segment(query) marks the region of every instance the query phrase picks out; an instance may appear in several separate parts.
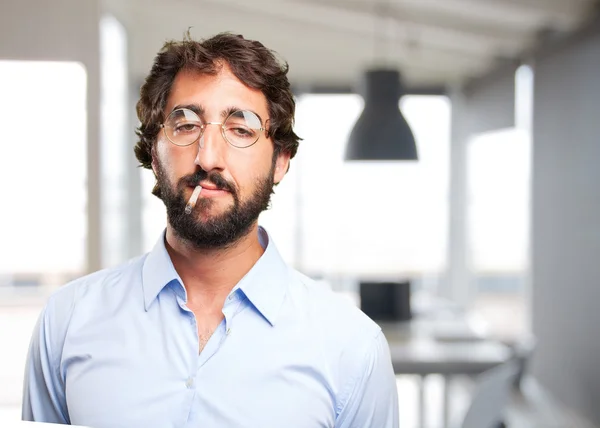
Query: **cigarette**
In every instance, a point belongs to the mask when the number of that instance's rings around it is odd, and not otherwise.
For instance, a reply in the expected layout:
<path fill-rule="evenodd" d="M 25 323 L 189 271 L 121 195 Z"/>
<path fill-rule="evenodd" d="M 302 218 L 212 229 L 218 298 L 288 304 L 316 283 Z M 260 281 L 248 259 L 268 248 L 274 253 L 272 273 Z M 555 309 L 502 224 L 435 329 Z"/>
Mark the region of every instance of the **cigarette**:
<path fill-rule="evenodd" d="M 192 210 L 195 206 L 199 196 L 202 189 L 202 188 L 199 184 L 194 190 L 186 206 L 185 211 L 186 214 L 190 214 Z"/>

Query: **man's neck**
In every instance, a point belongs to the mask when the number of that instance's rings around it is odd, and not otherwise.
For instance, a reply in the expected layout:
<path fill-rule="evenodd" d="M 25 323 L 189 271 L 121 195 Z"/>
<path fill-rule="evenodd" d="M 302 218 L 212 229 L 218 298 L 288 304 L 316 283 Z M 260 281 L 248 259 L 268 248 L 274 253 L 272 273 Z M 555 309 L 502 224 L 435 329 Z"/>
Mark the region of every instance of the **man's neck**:
<path fill-rule="evenodd" d="M 225 249 L 218 249 L 198 250 L 175 234 L 170 225 L 167 226 L 166 239 L 165 245 L 175 268 L 182 280 L 186 289 L 189 303 L 204 306 L 222 306 L 223 301 L 229 293 L 242 278 L 254 265 L 264 252 L 258 237 L 258 227 L 256 223 L 246 235 L 231 246 Z"/>

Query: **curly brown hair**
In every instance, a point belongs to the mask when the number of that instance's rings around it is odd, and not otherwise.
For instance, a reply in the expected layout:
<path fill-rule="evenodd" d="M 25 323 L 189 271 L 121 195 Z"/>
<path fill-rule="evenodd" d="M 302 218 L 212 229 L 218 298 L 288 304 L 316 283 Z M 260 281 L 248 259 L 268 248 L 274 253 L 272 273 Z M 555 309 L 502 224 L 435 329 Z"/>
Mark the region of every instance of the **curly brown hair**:
<path fill-rule="evenodd" d="M 140 126 L 135 130 L 139 140 L 134 149 L 136 157 L 143 168 L 151 168 L 152 160 L 152 149 L 164 119 L 164 111 L 171 88 L 177 74 L 181 71 L 195 71 L 203 74 L 216 75 L 225 62 L 237 78 L 248 87 L 260 90 L 266 97 L 270 120 L 267 133 L 274 143 L 275 155 L 282 152 L 294 157 L 301 139 L 293 131 L 295 108 L 295 102 L 287 75 L 289 67 L 287 62 L 280 62 L 273 51 L 265 47 L 262 43 L 229 33 L 220 33 L 210 38 L 199 41 L 192 40 L 189 30 L 183 40 L 166 42 L 155 58 L 152 68 L 140 90 L 140 97 L 136 107 Z"/>

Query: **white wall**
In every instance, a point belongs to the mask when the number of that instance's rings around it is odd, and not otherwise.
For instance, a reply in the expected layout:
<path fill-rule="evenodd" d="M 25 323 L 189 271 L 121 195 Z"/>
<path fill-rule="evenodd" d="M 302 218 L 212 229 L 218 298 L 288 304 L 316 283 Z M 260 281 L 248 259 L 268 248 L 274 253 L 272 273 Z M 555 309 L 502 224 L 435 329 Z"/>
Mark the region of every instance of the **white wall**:
<path fill-rule="evenodd" d="M 493 70 L 485 76 L 467 85 L 464 89 L 465 102 L 469 113 L 469 130 L 471 134 L 475 134 L 502 129 L 510 128 L 515 126 L 515 74 L 517 67 L 514 63 Z"/>
<path fill-rule="evenodd" d="M 470 261 L 468 254 L 467 206 L 468 202 L 467 149 L 468 142 L 479 133 L 513 127 L 515 123 L 515 66 L 508 66 L 494 71 L 465 87 L 458 86 L 451 88 L 450 95 L 452 106 L 452 129 L 450 159 L 450 181 L 448 259 L 448 270 L 445 284 L 439 291 L 443 296 L 451 298 L 466 307 L 472 303 L 473 293 L 472 279 L 469 270 Z"/>
<path fill-rule="evenodd" d="M 100 199 L 99 190 L 99 149 L 98 145 L 100 76 L 99 71 L 99 21 L 100 13 L 98 0 L 19 0 L 0 2 L 0 59 L 27 60 L 56 60 L 81 62 L 87 70 L 88 85 L 87 98 L 88 122 L 88 159 L 87 163 L 88 173 L 88 239 L 87 270 L 92 271 L 100 268 L 100 242 L 101 232 L 99 210 Z M 35 106 L 34 99 L 31 106 Z"/>
<path fill-rule="evenodd" d="M 600 280 L 600 27 L 595 32 L 550 54 L 536 58 L 535 75 L 532 232 L 533 330 L 539 341 L 532 370 L 542 383 L 562 401 L 580 411 L 596 423 L 600 424 Z"/>

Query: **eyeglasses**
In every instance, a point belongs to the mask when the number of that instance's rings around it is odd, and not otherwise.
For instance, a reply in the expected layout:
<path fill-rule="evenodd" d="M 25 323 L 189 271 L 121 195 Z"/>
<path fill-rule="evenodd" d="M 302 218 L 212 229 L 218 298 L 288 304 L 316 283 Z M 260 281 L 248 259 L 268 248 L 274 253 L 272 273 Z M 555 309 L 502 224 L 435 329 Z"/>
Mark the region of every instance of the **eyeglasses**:
<path fill-rule="evenodd" d="M 184 108 L 172 111 L 166 121 L 161 125 L 168 140 L 172 143 L 178 146 L 188 146 L 196 142 L 202 137 L 207 125 L 220 125 L 223 138 L 231 145 L 238 148 L 246 148 L 251 146 L 257 142 L 260 136 L 260 132 L 265 130 L 259 118 L 255 113 L 246 110 L 234 111 L 226 118 L 224 122 L 204 122 L 194 111 Z"/>

